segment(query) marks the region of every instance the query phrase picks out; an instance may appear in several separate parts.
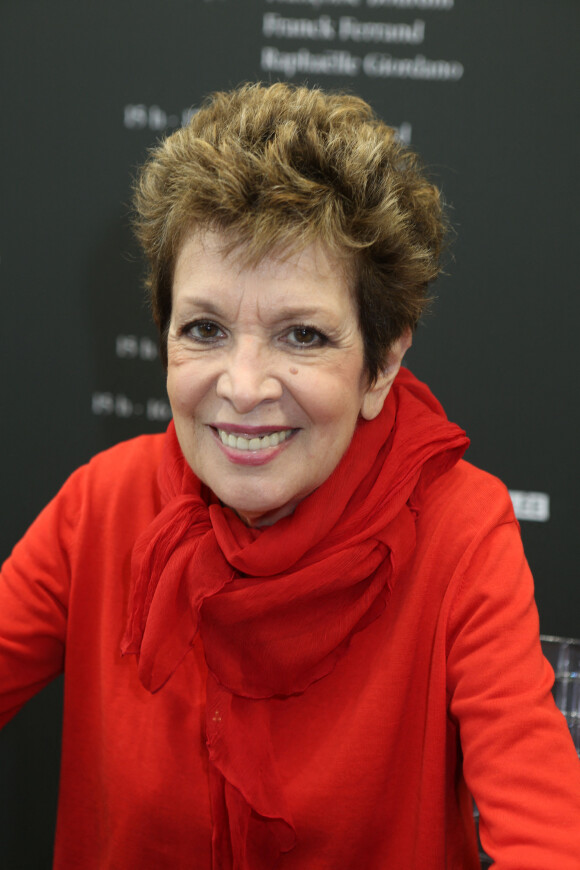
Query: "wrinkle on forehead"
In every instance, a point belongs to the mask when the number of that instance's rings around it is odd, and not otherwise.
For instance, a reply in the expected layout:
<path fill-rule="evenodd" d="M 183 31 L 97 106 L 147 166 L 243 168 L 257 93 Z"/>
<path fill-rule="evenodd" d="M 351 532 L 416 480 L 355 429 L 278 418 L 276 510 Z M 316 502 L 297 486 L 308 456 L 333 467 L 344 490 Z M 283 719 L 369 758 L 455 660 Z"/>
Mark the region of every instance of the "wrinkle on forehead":
<path fill-rule="evenodd" d="M 307 323 L 345 342 L 350 334 L 358 340 L 358 321 L 356 304 L 340 265 L 334 255 L 321 242 L 299 251 L 288 249 L 281 255 L 266 257 L 254 267 L 246 267 L 234 251 L 224 254 L 223 234 L 205 231 L 193 233 L 185 240 L 176 265 L 173 289 L 174 315 L 182 322 L 199 310 L 225 323 L 237 321 L 255 329 L 261 323 L 269 328 L 277 324 Z"/>
<path fill-rule="evenodd" d="M 226 263 L 238 266 L 240 272 L 245 270 L 258 271 L 265 262 L 279 262 L 281 267 L 287 262 L 292 261 L 292 265 L 300 269 L 303 256 L 307 257 L 310 252 L 314 252 L 314 264 L 321 277 L 343 276 L 349 289 L 354 290 L 356 266 L 356 255 L 351 252 L 332 247 L 319 238 L 304 235 L 302 238 L 292 238 L 287 242 L 280 242 L 267 249 L 261 250 L 254 249 L 231 232 L 204 227 L 196 227 L 183 235 L 175 258 L 176 262 L 186 246 L 196 239 L 205 252 L 219 254 Z M 306 271 L 312 271 L 309 264 Z"/>

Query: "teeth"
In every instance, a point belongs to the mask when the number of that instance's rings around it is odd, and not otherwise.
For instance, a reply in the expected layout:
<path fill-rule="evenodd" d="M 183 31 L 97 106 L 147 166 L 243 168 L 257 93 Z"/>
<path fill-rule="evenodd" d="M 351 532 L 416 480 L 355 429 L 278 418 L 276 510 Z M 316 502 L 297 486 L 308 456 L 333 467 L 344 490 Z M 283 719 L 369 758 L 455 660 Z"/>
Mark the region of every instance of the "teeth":
<path fill-rule="evenodd" d="M 282 430 L 260 437 L 256 437 L 248 438 L 230 433 L 225 432 L 224 430 L 219 429 L 217 430 L 222 443 L 226 446 L 240 450 L 258 450 L 277 446 L 292 434 L 293 429 Z"/>

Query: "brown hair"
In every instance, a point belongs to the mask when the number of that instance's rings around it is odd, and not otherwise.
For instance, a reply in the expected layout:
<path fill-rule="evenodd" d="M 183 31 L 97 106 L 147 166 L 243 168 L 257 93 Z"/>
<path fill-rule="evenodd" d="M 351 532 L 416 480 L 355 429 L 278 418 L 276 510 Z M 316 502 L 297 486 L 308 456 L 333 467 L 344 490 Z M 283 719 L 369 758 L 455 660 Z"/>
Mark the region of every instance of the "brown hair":
<path fill-rule="evenodd" d="M 390 345 L 409 327 L 414 329 L 428 300 L 427 285 L 436 278 L 445 228 L 438 189 L 426 180 L 415 154 L 400 143 L 394 130 L 383 123 L 362 99 L 346 94 L 329 94 L 318 90 L 278 83 L 268 86 L 250 83 L 235 90 L 213 94 L 187 124 L 153 149 L 135 184 L 135 231 L 149 262 L 148 284 L 154 318 L 160 333 L 162 357 L 167 364 L 167 334 L 171 313 L 171 287 L 175 259 L 184 235 L 194 229 L 224 230 L 247 262 L 257 262 L 269 253 L 300 249 L 317 240 L 345 258 L 351 274 L 365 350 L 365 363 L 371 382 L 378 374 Z"/>

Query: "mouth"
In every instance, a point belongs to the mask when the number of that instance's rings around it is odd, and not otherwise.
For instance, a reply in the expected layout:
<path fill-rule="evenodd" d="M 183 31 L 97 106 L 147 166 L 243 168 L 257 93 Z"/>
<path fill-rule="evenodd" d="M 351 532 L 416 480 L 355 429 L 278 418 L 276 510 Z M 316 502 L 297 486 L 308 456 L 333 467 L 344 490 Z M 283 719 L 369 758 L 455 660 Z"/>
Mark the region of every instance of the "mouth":
<path fill-rule="evenodd" d="M 255 431 L 251 432 L 243 431 L 228 431 L 219 427 L 212 427 L 224 446 L 242 451 L 253 451 L 264 450 L 270 448 L 277 447 L 293 435 L 298 430 L 294 429 L 284 429 L 269 431 Z"/>

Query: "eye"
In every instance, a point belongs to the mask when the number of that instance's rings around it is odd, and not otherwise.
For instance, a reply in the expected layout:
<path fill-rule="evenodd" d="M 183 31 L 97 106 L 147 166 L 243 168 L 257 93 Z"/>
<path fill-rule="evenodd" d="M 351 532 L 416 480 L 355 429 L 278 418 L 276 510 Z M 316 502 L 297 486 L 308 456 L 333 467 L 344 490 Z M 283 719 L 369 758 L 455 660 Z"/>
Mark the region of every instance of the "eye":
<path fill-rule="evenodd" d="M 219 325 L 212 321 L 198 321 L 185 326 L 182 333 L 198 342 L 210 343 L 216 341 L 226 336 L 224 332 Z"/>
<path fill-rule="evenodd" d="M 292 345 L 303 347 L 319 347 L 325 345 L 328 341 L 327 337 L 322 333 L 313 327 L 305 325 L 300 325 L 291 328 L 286 334 L 285 337 Z"/>

